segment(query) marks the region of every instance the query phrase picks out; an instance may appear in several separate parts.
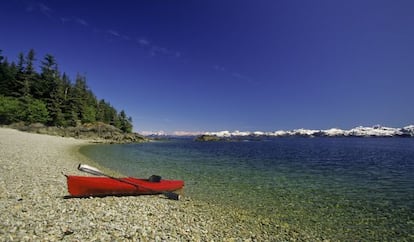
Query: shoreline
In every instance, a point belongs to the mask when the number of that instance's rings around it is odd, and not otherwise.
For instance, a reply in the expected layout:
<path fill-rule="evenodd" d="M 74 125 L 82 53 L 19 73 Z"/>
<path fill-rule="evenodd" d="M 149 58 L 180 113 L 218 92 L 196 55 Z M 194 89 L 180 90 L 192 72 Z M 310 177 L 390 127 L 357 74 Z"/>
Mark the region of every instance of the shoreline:
<path fill-rule="evenodd" d="M 28 133 L 6 128 L 0 128 L 0 212 L 2 216 L 0 223 L 0 241 L 40 240 L 45 241 L 65 240 L 70 241 L 100 240 L 153 241 L 169 240 L 204 241 L 259 241 L 324 240 L 316 236 L 305 234 L 286 224 L 279 224 L 266 218 L 252 216 L 248 212 L 235 209 L 230 205 L 225 207 L 185 197 L 179 201 L 164 199 L 162 195 L 146 196 L 73 199 L 63 199 L 67 192 L 66 179 L 61 173 L 85 175 L 75 169 L 80 162 L 97 165 L 79 153 L 79 147 L 92 144 L 88 141 L 45 135 Z"/>

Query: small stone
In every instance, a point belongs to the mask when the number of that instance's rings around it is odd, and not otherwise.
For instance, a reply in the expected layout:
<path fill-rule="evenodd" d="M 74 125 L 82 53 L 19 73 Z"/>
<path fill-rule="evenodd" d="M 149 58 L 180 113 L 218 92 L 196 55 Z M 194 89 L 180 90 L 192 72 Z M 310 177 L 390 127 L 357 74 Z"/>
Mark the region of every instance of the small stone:
<path fill-rule="evenodd" d="M 64 236 L 70 235 L 74 233 L 75 232 L 69 229 L 65 231 L 64 232 Z"/>

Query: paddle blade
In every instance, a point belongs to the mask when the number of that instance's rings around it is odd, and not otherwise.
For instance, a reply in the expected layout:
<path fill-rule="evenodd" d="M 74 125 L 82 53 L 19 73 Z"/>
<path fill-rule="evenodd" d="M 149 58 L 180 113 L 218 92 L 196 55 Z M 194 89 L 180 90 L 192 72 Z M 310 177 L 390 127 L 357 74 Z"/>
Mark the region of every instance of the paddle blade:
<path fill-rule="evenodd" d="M 164 192 L 163 195 L 167 198 L 173 200 L 180 200 L 180 195 L 172 192 Z"/>
<path fill-rule="evenodd" d="M 94 167 L 87 165 L 83 164 L 79 164 L 78 166 L 78 170 L 94 175 L 101 176 L 105 176 L 101 171 Z"/>

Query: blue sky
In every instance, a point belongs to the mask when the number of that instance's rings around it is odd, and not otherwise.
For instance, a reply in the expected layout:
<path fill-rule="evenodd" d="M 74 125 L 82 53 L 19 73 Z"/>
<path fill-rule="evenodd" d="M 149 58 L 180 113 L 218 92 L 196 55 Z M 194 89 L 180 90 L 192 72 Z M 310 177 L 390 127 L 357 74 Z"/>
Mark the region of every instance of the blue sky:
<path fill-rule="evenodd" d="M 135 131 L 176 131 L 259 130 L 263 131 L 286 130 L 298 128 L 323 129 L 335 127 L 346 129 L 361 125 L 369 126 L 377 124 L 394 127 L 400 127 L 414 123 L 414 14 L 414 1 L 353 0 L 347 1 L 298 0 L 286 1 L 261 0 L 195 1 L 186 0 L 174 1 L 88 1 L 66 0 L 55 1 L 7 0 L 0 4 L 0 48 L 10 60 L 16 60 L 19 52 L 35 49 L 39 63 L 46 53 L 55 55 L 61 71 L 66 71 L 73 81 L 77 73 L 84 74 L 90 87 L 98 97 L 108 101 L 119 110 L 123 109 L 133 118 Z"/>

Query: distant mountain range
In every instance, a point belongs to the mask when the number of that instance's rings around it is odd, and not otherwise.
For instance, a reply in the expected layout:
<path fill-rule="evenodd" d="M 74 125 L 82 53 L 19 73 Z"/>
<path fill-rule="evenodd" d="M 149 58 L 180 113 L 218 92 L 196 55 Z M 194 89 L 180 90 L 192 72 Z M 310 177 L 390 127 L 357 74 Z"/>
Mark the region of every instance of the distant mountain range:
<path fill-rule="evenodd" d="M 282 130 L 271 132 L 253 131 L 255 132 L 245 131 L 238 131 L 200 132 L 175 132 L 172 134 L 167 134 L 164 132 L 148 132 L 144 134 L 145 136 L 156 137 L 164 137 L 171 136 L 180 137 L 184 136 L 189 137 L 193 137 L 197 136 L 199 140 L 206 140 L 245 139 L 265 137 L 338 137 L 414 137 L 414 125 L 409 125 L 402 128 L 397 128 L 385 127 L 380 125 L 376 125 L 372 127 L 366 127 L 360 126 L 349 130 L 345 130 L 337 128 L 333 128 L 325 130 L 301 129 L 297 129 L 286 131 Z"/>
<path fill-rule="evenodd" d="M 263 136 L 274 137 L 287 137 L 291 136 L 314 137 L 414 137 L 414 125 L 410 125 L 402 128 L 396 128 L 384 127 L 380 125 L 377 125 L 372 127 L 365 127 L 361 126 L 348 130 L 344 130 L 336 128 L 333 128 L 325 130 L 297 129 L 292 130 L 288 131 L 262 132 L 261 131 L 249 132 L 234 131 L 234 132 L 225 131 L 215 132 L 207 132 L 203 135 L 209 136 L 213 136 L 225 138 L 238 137 L 259 137 Z"/>

